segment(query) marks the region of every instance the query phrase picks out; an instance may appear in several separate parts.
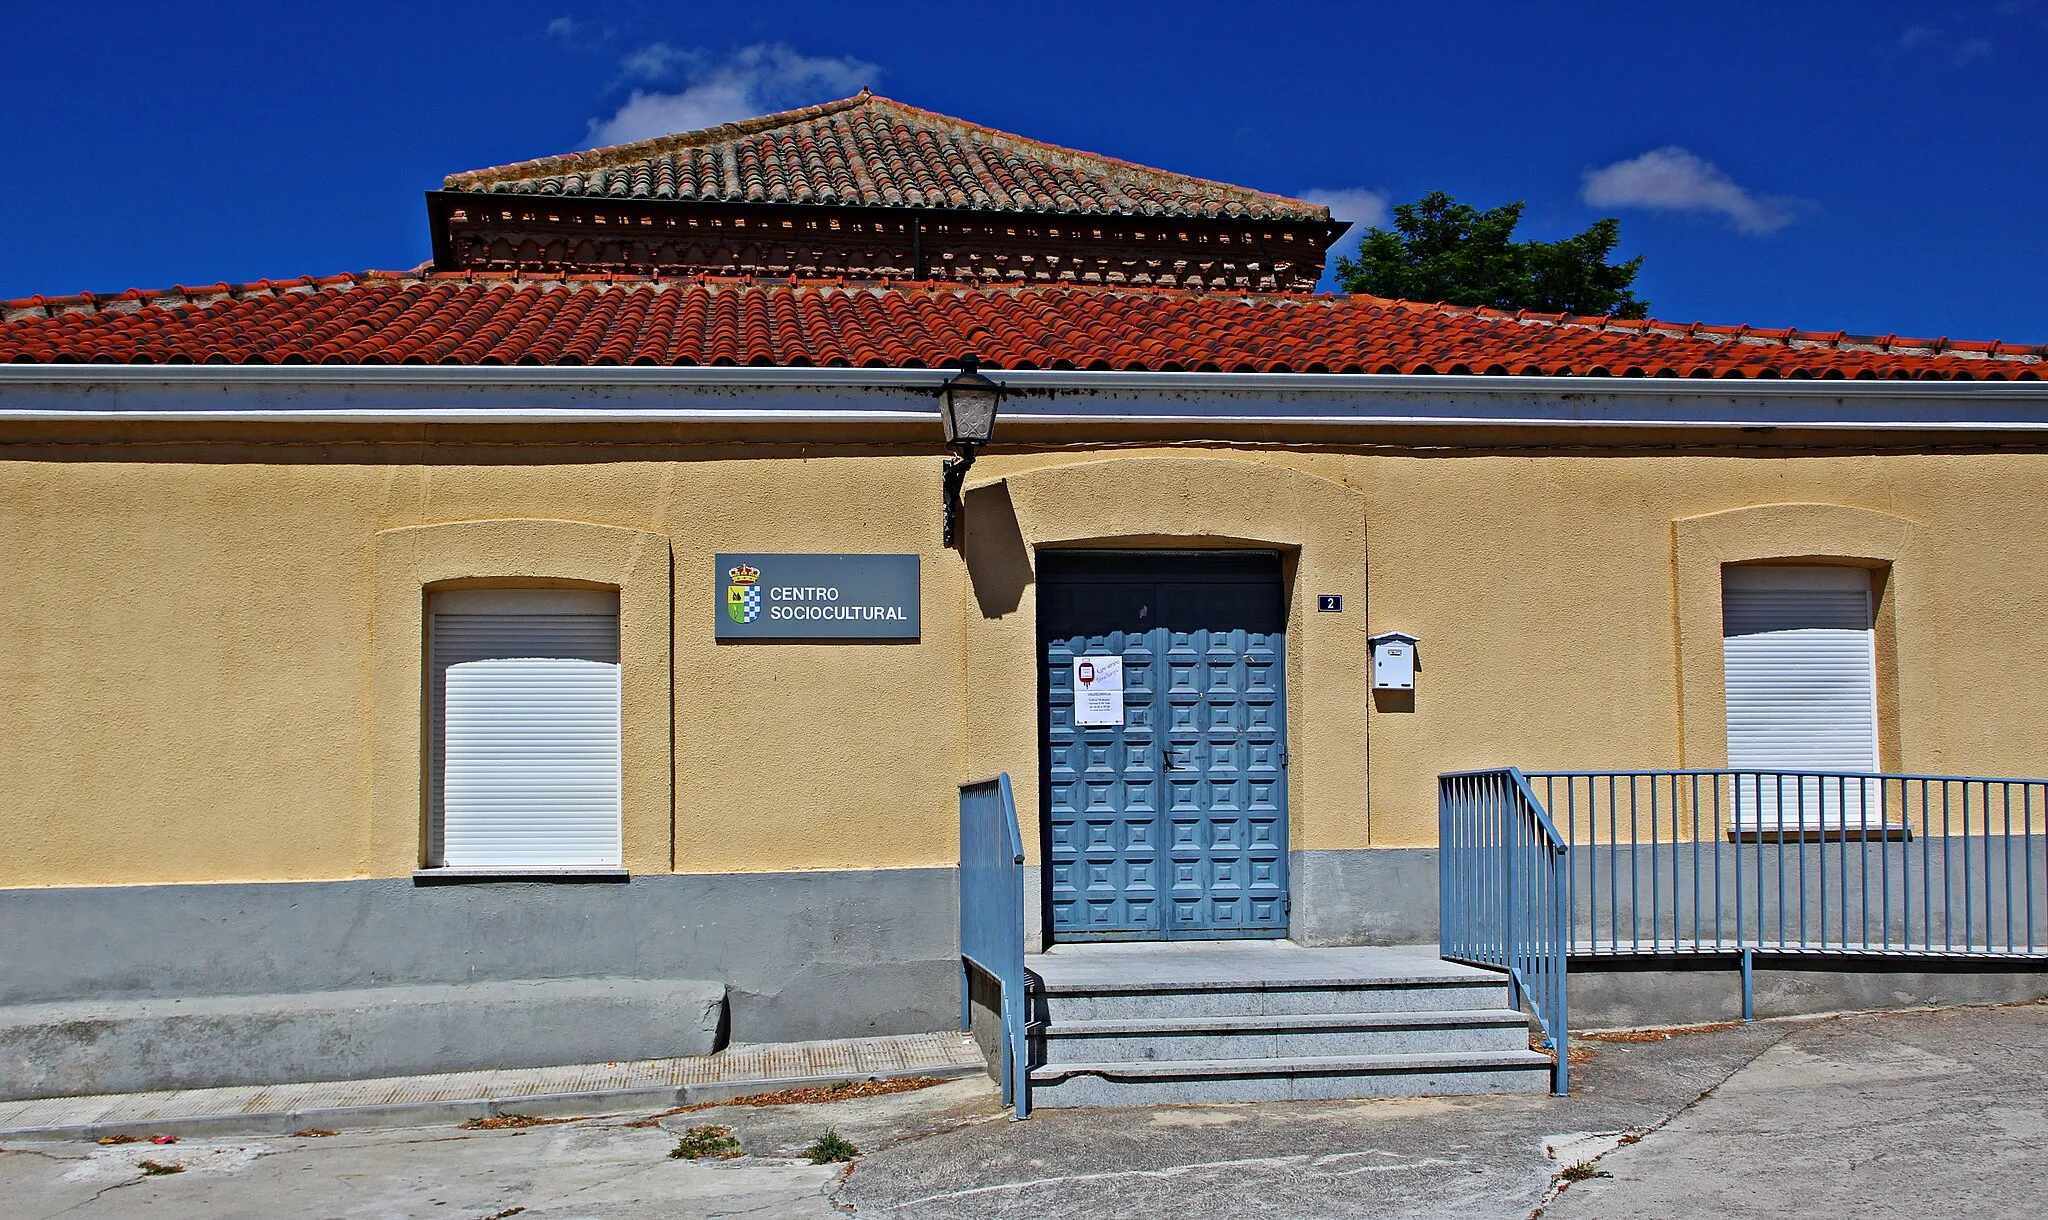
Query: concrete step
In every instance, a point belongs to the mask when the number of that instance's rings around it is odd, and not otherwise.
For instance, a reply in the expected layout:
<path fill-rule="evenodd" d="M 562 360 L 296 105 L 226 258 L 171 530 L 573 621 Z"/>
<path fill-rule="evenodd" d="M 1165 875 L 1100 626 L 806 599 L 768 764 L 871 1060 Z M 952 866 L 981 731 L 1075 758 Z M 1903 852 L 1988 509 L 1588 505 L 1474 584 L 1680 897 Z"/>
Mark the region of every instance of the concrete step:
<path fill-rule="evenodd" d="M 1054 1024 L 1075 1020 L 1163 1020 L 1187 1018 L 1463 1011 L 1506 1008 L 1507 992 L 1501 977 L 1472 972 L 1470 976 L 1430 977 L 1360 977 L 1262 981 L 1226 980 L 1144 980 L 1114 983 L 1046 981 L 1033 988 L 1034 1016 Z"/>
<path fill-rule="evenodd" d="M 1181 1061 L 1474 1052 L 1527 1049 L 1528 1023 L 1523 1013 L 1502 1009 L 1123 1019 L 1082 1019 L 1032 1025 L 1033 1060 L 1051 1065 L 1074 1063 Z"/>
<path fill-rule="evenodd" d="M 1502 976 L 1441 960 L 1434 946 L 1306 948 L 1286 942 L 1167 942 L 1057 946 L 1031 962 L 1032 1104 L 1061 1107 L 1547 1091 L 1552 1067 L 1549 1056 L 1529 1050 L 1527 1018 L 1509 1007 Z"/>
<path fill-rule="evenodd" d="M 1074 1063 L 1041 1066 L 1031 1069 L 1032 1104 L 1036 1107 L 1118 1106 L 1544 1092 L 1549 1088 L 1552 1063 L 1547 1055 L 1524 1049 L 1485 1052 L 1277 1057 L 1273 1058 Z"/>

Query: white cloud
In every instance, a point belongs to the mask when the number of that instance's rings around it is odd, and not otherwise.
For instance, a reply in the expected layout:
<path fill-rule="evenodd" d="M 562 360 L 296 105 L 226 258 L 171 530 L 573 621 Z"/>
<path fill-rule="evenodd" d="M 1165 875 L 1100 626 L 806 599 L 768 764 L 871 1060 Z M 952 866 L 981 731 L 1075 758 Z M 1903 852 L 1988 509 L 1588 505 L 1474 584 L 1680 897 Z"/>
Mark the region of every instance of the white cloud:
<path fill-rule="evenodd" d="M 1315 189 L 1302 192 L 1299 197 L 1308 202 L 1327 206 L 1336 220 L 1352 222 L 1354 227 L 1350 235 L 1354 237 L 1365 228 L 1384 225 L 1389 219 L 1389 199 L 1385 193 L 1361 187 L 1331 189 Z"/>
<path fill-rule="evenodd" d="M 1989 58 L 1993 52 L 1992 43 L 1986 38 L 1968 38 L 1958 44 L 1950 59 L 1955 66 L 1963 66 L 1978 59 Z"/>
<path fill-rule="evenodd" d="M 656 42 L 631 52 L 621 61 L 623 69 L 630 76 L 651 80 L 660 79 L 679 67 L 702 63 L 703 57 L 701 53 L 672 46 L 665 42 Z"/>
<path fill-rule="evenodd" d="M 1718 167 L 1686 149 L 1673 144 L 1586 173 L 1582 193 L 1585 202 L 1596 207 L 1630 207 L 1720 214 L 1742 232 L 1759 235 L 1774 232 L 1793 222 L 1801 208 L 1800 201 L 1788 197 L 1758 196 L 1737 184 Z"/>
<path fill-rule="evenodd" d="M 588 141 L 591 148 L 704 128 L 851 94 L 881 74 L 879 66 L 850 57 L 805 57 L 784 43 L 764 43 L 747 46 L 718 61 L 700 52 L 655 43 L 631 53 L 621 62 L 628 75 L 651 81 L 676 73 L 684 87 L 672 92 L 635 88 L 623 105 L 608 118 L 590 120 Z"/>
<path fill-rule="evenodd" d="M 545 28 L 546 35 L 567 39 L 575 37 L 585 28 L 583 24 L 566 15 L 550 20 Z"/>
<path fill-rule="evenodd" d="M 2025 19 L 2037 25 L 2042 29 L 2048 30 L 2048 9 L 2044 9 L 2040 0 L 2002 0 L 1995 8 L 1999 15 L 2008 18 Z"/>
<path fill-rule="evenodd" d="M 1903 31 L 1897 45 L 1901 52 L 1933 55 L 1947 59 L 1952 66 L 1960 68 L 1979 60 L 1992 58 L 1995 47 L 1989 38 L 1981 37 L 1954 38 L 1943 28 L 1916 23 Z M 2018 15 L 2025 11 L 2024 7 L 2004 6 L 1998 11 L 2007 16 Z"/>
<path fill-rule="evenodd" d="M 631 142 L 673 133 L 698 130 L 755 116 L 765 112 L 744 86 L 715 82 L 689 88 L 679 94 L 651 93 L 635 89 L 624 104 L 609 118 L 591 121 L 587 146 L 596 147 Z"/>
<path fill-rule="evenodd" d="M 1310 202 L 1329 207 L 1335 220 L 1352 222 L 1352 226 L 1331 250 L 1330 266 L 1334 268 L 1336 256 L 1350 257 L 1355 255 L 1367 229 L 1386 225 L 1390 219 L 1389 198 L 1385 193 L 1362 187 L 1318 189 L 1301 192 L 1298 197 Z"/>

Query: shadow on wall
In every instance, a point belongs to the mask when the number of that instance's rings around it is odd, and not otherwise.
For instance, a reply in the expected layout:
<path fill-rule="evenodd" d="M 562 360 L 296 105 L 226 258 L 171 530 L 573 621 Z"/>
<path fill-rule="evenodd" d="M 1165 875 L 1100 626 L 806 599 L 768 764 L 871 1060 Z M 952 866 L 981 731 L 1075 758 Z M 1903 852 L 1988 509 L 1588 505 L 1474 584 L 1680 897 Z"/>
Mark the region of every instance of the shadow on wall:
<path fill-rule="evenodd" d="M 984 618 L 999 618 L 1018 610 L 1025 588 L 1034 581 L 1030 548 L 1021 531 L 1007 483 L 1000 481 L 967 490 L 964 499 L 966 523 L 963 551 L 977 603 Z"/>

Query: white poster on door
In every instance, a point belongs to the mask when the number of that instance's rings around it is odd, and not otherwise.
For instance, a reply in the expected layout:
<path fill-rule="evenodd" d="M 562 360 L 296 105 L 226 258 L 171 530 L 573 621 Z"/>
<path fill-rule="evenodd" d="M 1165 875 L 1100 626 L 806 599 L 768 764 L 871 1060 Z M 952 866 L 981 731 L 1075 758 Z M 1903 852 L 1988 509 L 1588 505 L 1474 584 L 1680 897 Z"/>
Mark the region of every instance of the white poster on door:
<path fill-rule="evenodd" d="M 1120 726 L 1124 723 L 1124 687 L 1122 658 L 1118 656 L 1082 656 L 1073 659 L 1073 680 L 1075 724 L 1081 727 Z"/>

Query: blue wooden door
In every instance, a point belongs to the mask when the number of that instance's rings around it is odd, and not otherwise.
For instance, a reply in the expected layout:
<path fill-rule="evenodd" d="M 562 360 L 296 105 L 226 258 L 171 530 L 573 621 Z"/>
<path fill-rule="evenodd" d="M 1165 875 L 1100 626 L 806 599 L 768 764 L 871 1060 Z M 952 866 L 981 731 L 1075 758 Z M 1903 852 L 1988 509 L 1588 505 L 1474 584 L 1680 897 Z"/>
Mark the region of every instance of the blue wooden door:
<path fill-rule="evenodd" d="M 1284 604 L 1278 555 L 1259 552 L 1043 552 L 1038 570 L 1045 761 L 1046 894 L 1055 940 L 1281 937 L 1287 932 Z M 1090 656 L 1118 656 L 1125 672 L 1124 723 L 1097 727 L 1074 723 L 1073 660 Z"/>

